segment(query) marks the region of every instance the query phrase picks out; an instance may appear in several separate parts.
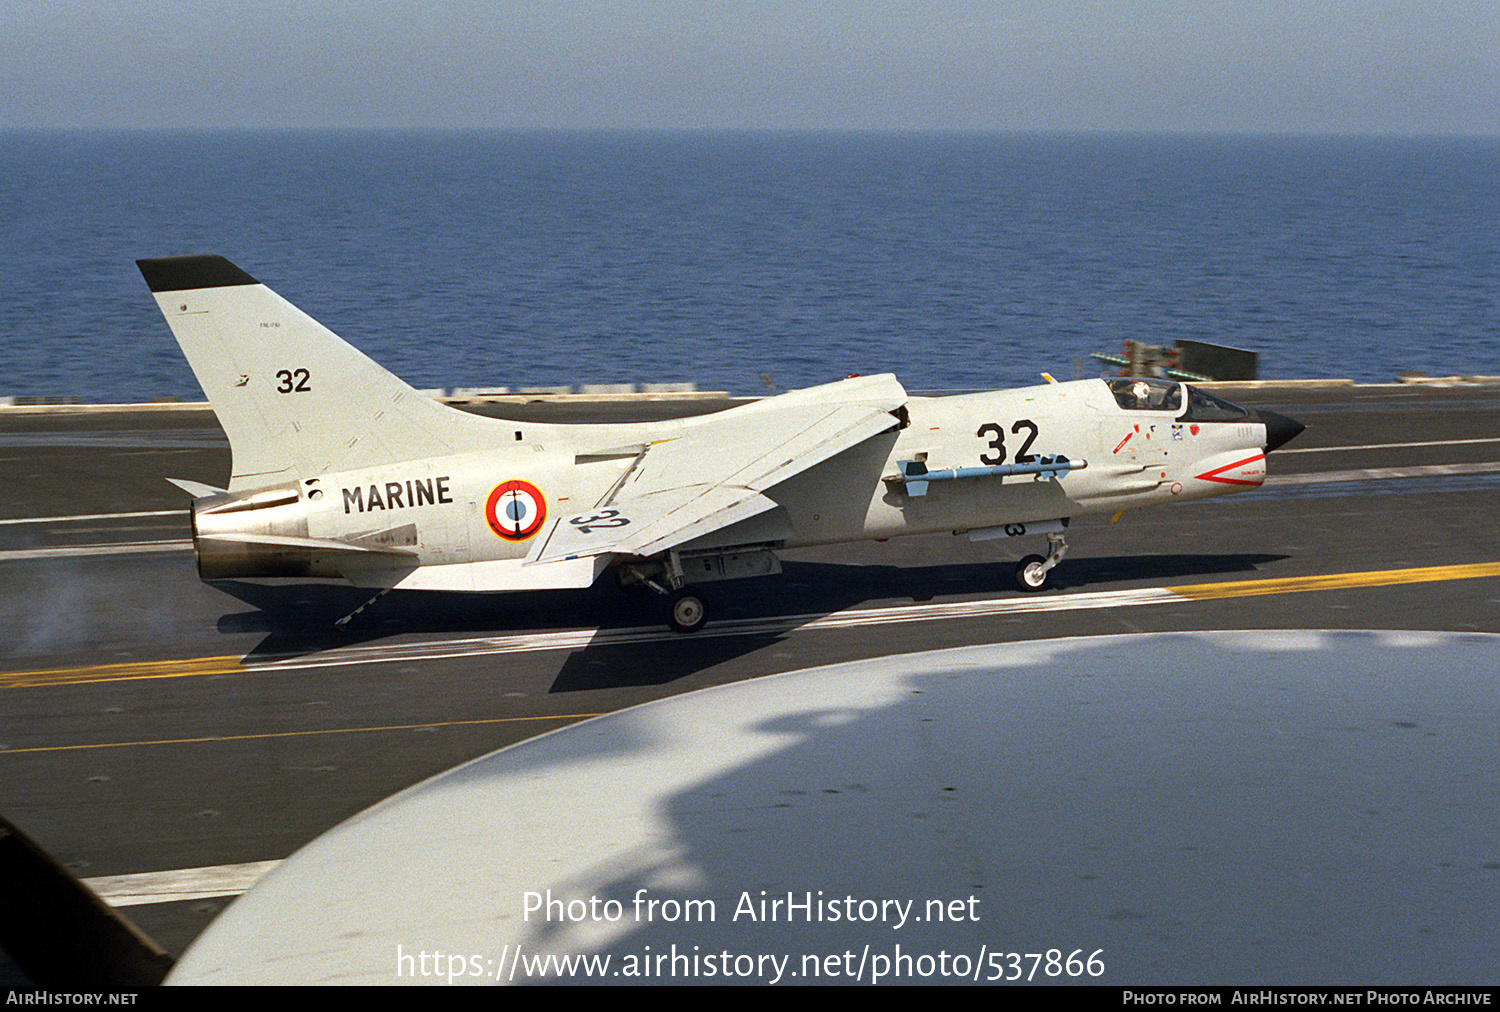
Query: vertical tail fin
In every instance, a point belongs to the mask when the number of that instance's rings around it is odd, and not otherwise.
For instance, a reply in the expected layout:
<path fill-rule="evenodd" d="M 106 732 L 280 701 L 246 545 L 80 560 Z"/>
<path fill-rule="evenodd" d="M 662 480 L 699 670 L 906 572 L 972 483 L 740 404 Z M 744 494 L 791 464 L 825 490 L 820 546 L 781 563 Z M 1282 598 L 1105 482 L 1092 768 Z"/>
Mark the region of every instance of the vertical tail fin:
<path fill-rule="evenodd" d="M 484 445 L 496 431 L 498 423 L 446 407 L 415 390 L 223 257 L 198 255 L 136 261 L 229 439 L 232 453 L 231 490 L 261 486 L 320 473 L 443 454 Z"/>

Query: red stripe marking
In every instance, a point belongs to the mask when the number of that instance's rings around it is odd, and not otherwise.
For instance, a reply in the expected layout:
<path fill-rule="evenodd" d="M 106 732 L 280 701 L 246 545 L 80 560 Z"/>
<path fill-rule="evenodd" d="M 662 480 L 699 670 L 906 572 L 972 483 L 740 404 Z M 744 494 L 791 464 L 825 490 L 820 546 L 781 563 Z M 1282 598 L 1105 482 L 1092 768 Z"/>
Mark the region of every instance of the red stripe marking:
<path fill-rule="evenodd" d="M 1114 449 L 1111 453 L 1117 454 L 1131 438 L 1134 432 L 1131 432 L 1126 435 Z"/>
<path fill-rule="evenodd" d="M 1264 462 L 1264 453 L 1257 453 L 1252 456 L 1239 461 L 1224 465 L 1211 471 L 1195 476 L 1198 479 L 1238 485 L 1258 486 L 1264 482 L 1264 474 L 1257 480 L 1251 480 L 1223 477 L 1219 476 L 1225 471 L 1258 461 Z"/>

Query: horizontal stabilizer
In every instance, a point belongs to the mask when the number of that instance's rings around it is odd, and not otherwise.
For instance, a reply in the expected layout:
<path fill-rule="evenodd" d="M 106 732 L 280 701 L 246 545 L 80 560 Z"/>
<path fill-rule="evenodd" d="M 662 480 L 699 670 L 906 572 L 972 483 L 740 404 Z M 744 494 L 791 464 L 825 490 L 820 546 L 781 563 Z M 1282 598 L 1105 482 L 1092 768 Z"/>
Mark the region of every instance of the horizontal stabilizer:
<path fill-rule="evenodd" d="M 227 490 L 218 488 L 207 484 L 185 479 L 167 478 L 166 480 L 194 498 L 201 498 L 209 496 L 227 494 Z"/>
<path fill-rule="evenodd" d="M 479 562 L 420 566 L 372 566 L 348 567 L 344 576 L 357 586 L 404 590 L 455 592 L 508 592 L 583 588 L 592 585 L 611 560 L 607 556 L 557 562 L 549 566 L 526 567 L 520 559 L 491 560 Z"/>
<path fill-rule="evenodd" d="M 356 557 L 363 556 L 386 556 L 404 559 L 416 559 L 419 553 L 413 549 L 382 545 L 374 547 L 337 540 L 258 533 L 254 534 L 217 533 L 199 535 L 199 542 L 219 542 L 280 549 L 298 549 Z"/>

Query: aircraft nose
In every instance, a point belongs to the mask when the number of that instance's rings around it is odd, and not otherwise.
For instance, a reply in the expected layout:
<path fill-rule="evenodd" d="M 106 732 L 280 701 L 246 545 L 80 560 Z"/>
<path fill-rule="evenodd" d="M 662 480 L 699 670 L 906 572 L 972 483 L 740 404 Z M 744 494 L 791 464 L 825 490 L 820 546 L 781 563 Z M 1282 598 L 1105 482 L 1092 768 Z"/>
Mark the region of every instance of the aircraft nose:
<path fill-rule="evenodd" d="M 1272 452 L 1297 436 L 1305 429 L 1305 425 L 1284 415 L 1265 409 L 1256 409 L 1255 414 L 1266 427 L 1265 452 Z"/>

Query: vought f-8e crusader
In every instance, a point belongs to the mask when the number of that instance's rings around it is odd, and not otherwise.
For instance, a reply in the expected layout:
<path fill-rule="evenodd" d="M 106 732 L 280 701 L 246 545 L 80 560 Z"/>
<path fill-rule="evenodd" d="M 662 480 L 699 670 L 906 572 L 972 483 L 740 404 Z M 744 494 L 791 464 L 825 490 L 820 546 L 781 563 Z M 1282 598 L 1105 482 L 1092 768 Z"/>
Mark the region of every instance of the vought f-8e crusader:
<path fill-rule="evenodd" d="M 1065 551 L 1064 530 L 1070 517 L 1201 498 L 1258 487 L 1266 477 L 1266 454 L 1301 432 L 1301 424 L 1272 412 L 1244 410 L 1190 386 L 1151 379 L 1097 379 L 959 396 L 914 398 L 890 374 L 861 377 L 787 393 L 704 416 L 635 424 L 544 424 L 490 419 L 448 407 L 413 389 L 221 256 L 187 256 L 139 261 L 139 266 L 231 443 L 232 473 L 227 490 L 177 480 L 191 494 L 194 547 L 202 579 L 269 577 L 342 578 L 361 588 L 489 592 L 587 587 L 605 575 L 662 595 L 671 627 L 690 632 L 706 621 L 700 583 L 779 573 L 778 549 L 941 531 L 966 532 L 974 541 L 1044 534 L 1048 553 L 1023 557 L 1015 571 L 1022 590 L 1041 590 Z"/>

